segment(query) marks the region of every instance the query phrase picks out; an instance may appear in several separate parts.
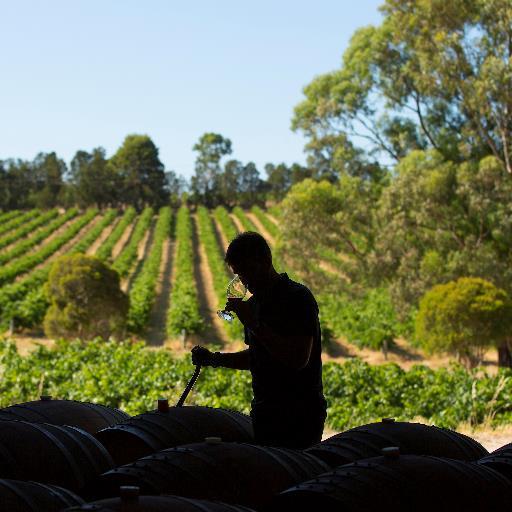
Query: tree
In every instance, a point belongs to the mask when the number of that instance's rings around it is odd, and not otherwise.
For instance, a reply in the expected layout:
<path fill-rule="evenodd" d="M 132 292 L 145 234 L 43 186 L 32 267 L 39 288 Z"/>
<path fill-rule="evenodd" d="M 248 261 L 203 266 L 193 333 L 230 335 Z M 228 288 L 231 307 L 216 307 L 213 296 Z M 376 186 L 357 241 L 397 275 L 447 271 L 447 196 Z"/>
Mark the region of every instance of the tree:
<path fill-rule="evenodd" d="M 509 0 L 457 0 L 446 2 L 439 0 L 387 0 L 382 8 L 385 18 L 379 27 L 370 26 L 357 30 L 344 54 L 341 68 L 316 78 L 304 88 L 305 100 L 296 107 L 292 127 L 303 132 L 308 140 L 306 148 L 315 165 L 357 175 L 369 167 L 378 170 L 372 160 L 376 155 L 395 163 L 414 150 L 435 149 L 448 161 L 477 160 L 492 154 L 504 167 L 508 174 L 512 174 L 512 118 L 510 110 L 512 103 L 512 5 Z"/>
<path fill-rule="evenodd" d="M 374 183 L 355 177 L 344 176 L 337 185 L 323 180 L 319 182 L 308 179 L 294 185 L 281 204 L 281 224 L 287 228 L 281 230 L 281 244 L 278 251 L 287 266 L 300 272 L 311 286 L 321 289 L 334 281 L 338 288 L 350 281 L 354 284 L 366 285 L 368 257 L 372 250 L 376 227 L 375 206 L 381 191 Z M 326 258 L 326 254 L 333 254 L 336 259 L 336 269 L 345 279 L 334 278 L 319 270 Z"/>
<path fill-rule="evenodd" d="M 238 204 L 244 208 L 248 208 L 259 202 L 259 196 L 263 189 L 263 183 L 259 176 L 259 172 L 253 162 L 250 162 L 243 166 L 240 173 L 239 179 Z"/>
<path fill-rule="evenodd" d="M 167 203 L 169 198 L 166 179 L 163 165 L 158 156 L 158 149 L 149 136 L 132 134 L 126 137 L 122 145 L 109 161 L 106 169 L 116 175 L 116 181 L 118 189 L 118 201 L 131 205 L 140 210 L 147 205 L 157 208 Z"/>
<path fill-rule="evenodd" d="M 312 177 L 312 171 L 308 168 L 294 162 L 290 167 L 283 163 L 276 165 L 269 163 L 265 165 L 265 171 L 267 175 L 266 184 L 268 188 L 268 194 L 270 198 L 275 201 L 281 201 L 293 185 L 307 178 Z"/>
<path fill-rule="evenodd" d="M 67 172 L 67 167 L 64 161 L 58 158 L 55 152 L 47 153 L 39 153 L 31 164 L 30 176 L 31 182 L 31 191 L 29 199 L 32 205 L 39 208 L 52 208 L 60 204 L 60 196 L 64 191 L 65 187 L 63 179 Z"/>
<path fill-rule="evenodd" d="M 112 336 L 120 340 L 124 335 L 129 304 L 128 297 L 120 288 L 119 275 L 98 258 L 78 254 L 61 257 L 53 264 L 45 290 L 50 304 L 44 320 L 44 328 L 46 335 L 54 338 L 59 337 L 76 337 L 82 340 L 89 340 L 97 336 L 107 339 Z"/>
<path fill-rule="evenodd" d="M 195 173 L 191 181 L 191 191 L 196 202 L 203 204 L 209 208 L 213 208 L 220 204 L 220 184 L 222 171 L 220 163 L 221 159 L 232 152 L 232 145 L 230 140 L 219 134 L 209 132 L 202 135 L 199 140 L 192 148 L 197 154 L 195 165 Z"/>
<path fill-rule="evenodd" d="M 219 203 L 229 208 L 232 208 L 239 204 L 240 182 L 244 167 L 242 163 L 234 158 L 225 163 L 223 171 L 219 176 Z"/>
<path fill-rule="evenodd" d="M 510 266 L 512 230 L 511 215 L 508 205 L 512 194 L 512 182 L 502 164 L 494 157 L 487 157 L 478 162 L 466 162 L 462 164 L 448 162 L 436 151 L 424 152 L 413 152 L 397 166 L 397 176 L 384 191 L 378 206 L 379 225 L 385 227 L 375 233 L 375 250 L 369 261 L 377 275 L 390 282 L 394 299 L 400 310 L 405 311 L 416 304 L 421 296 L 432 286 L 466 276 L 482 277 L 505 289 L 508 293 L 512 293 L 512 270 Z"/>
<path fill-rule="evenodd" d="M 512 324 L 512 302 L 506 292 L 485 280 L 477 278 L 461 278 L 455 281 L 433 287 L 421 300 L 418 314 L 416 318 L 416 336 L 429 352 L 449 352 L 455 354 L 471 368 L 482 362 L 483 353 L 488 347 L 501 345 L 510 335 Z"/>
<path fill-rule="evenodd" d="M 74 194 L 79 205 L 85 207 L 95 205 L 100 209 L 115 203 L 117 198 L 116 181 L 117 175 L 112 172 L 108 167 L 104 149 L 100 147 L 93 149 L 92 154 L 81 150 L 77 152 L 71 162 L 70 167 L 71 183 L 73 187 Z"/>
<path fill-rule="evenodd" d="M 171 206 L 176 207 L 180 207 L 182 199 L 184 195 L 188 190 L 188 184 L 184 177 L 180 175 L 178 175 L 173 171 L 166 171 L 165 175 L 167 186 L 169 192 L 170 202 Z"/>

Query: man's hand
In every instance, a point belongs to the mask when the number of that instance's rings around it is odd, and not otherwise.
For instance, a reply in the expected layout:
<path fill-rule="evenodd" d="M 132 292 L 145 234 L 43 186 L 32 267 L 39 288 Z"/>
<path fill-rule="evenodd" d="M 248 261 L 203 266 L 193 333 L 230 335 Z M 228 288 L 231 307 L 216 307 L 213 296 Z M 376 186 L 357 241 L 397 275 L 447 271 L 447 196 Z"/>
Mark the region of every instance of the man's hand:
<path fill-rule="evenodd" d="M 225 308 L 226 311 L 233 311 L 237 316 L 243 325 L 250 328 L 257 320 L 254 313 L 253 307 L 249 301 L 245 301 L 238 299 L 228 299 Z"/>
<path fill-rule="evenodd" d="M 196 366 L 200 365 L 201 366 L 211 366 L 213 362 L 213 353 L 206 348 L 198 345 L 194 347 L 191 351 L 192 359 L 192 363 Z"/>

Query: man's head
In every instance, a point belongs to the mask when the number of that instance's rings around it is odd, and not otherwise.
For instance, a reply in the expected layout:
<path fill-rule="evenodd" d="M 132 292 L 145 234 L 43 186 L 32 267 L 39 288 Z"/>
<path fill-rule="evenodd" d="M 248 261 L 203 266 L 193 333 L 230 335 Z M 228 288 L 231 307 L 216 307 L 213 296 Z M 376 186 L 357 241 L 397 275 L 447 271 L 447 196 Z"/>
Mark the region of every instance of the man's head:
<path fill-rule="evenodd" d="M 266 287 L 273 273 L 272 258 L 270 247 L 264 238 L 259 233 L 249 231 L 241 233 L 234 239 L 230 243 L 227 250 L 225 259 L 235 274 L 238 274 L 241 280 L 251 293 L 256 293 Z"/>

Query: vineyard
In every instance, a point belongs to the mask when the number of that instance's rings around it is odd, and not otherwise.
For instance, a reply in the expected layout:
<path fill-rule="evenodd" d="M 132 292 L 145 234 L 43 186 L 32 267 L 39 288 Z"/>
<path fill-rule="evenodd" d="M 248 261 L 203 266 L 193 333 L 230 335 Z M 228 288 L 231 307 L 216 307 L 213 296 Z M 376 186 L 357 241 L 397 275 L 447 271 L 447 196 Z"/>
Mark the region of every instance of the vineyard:
<path fill-rule="evenodd" d="M 161 395 L 177 398 L 190 375 L 191 365 L 186 353 L 196 341 L 234 351 L 242 346 L 243 328 L 237 320 L 231 324 L 221 321 L 214 312 L 224 304 L 226 285 L 232 274 L 223 259 L 227 244 L 240 230 L 258 231 L 275 247 L 279 239 L 279 227 L 275 215 L 254 206 L 249 212 L 237 207 L 230 212 L 221 206 L 210 211 L 201 205 L 194 211 L 182 205 L 177 211 L 165 206 L 158 211 L 147 207 L 139 213 L 131 207 L 123 211 L 90 209 L 86 210 L 9 212 L 0 215 L 0 326 L 5 335 L 0 352 L 2 372 L 2 405 L 31 399 L 41 394 L 96 401 L 124 409 L 132 414 L 145 410 Z M 328 426 L 337 430 L 385 416 L 407 419 L 422 417 L 441 425 L 511 423 L 511 371 L 503 370 L 490 374 L 468 371 L 457 365 L 436 369 L 414 363 L 424 361 L 411 358 L 409 365 L 390 364 L 373 366 L 356 357 L 340 363 L 327 362 L 324 369 L 324 380 L 329 407 Z M 61 254 L 79 254 L 96 255 L 119 273 L 122 288 L 129 297 L 127 342 L 117 344 L 92 341 L 84 347 L 78 342 L 59 342 L 53 349 L 43 346 L 22 357 L 8 339 L 31 336 L 38 341 L 48 304 L 43 287 L 53 263 Z M 387 337 L 390 343 L 400 330 L 384 293 L 374 290 L 357 305 L 344 302 L 340 297 L 317 294 L 321 308 L 321 320 L 326 340 L 343 338 L 344 346 L 376 352 Z M 207 369 L 191 399 L 198 404 L 248 411 L 251 396 L 249 374 Z M 166 347 L 172 350 L 144 351 L 137 340 L 144 340 L 147 345 Z M 293 269 L 283 268 L 277 259 L 277 268 L 296 277 Z M 326 273 L 336 261 L 326 255 Z"/>
<path fill-rule="evenodd" d="M 43 289 L 53 262 L 59 255 L 82 253 L 96 256 L 111 265 L 119 274 L 123 289 L 129 294 L 130 304 L 128 318 L 129 334 L 146 340 L 148 331 L 165 331 L 163 338 L 174 339 L 207 332 L 216 309 L 223 305 L 226 285 L 231 276 L 223 258 L 226 245 L 240 230 L 259 230 L 272 241 L 277 234 L 277 226 L 260 208 L 248 213 L 237 207 L 231 214 L 222 207 L 209 211 L 202 206 L 194 213 L 185 206 L 174 212 L 168 206 L 156 211 L 148 207 L 139 214 L 131 207 L 123 211 L 90 209 L 82 213 L 73 208 L 61 213 L 56 209 L 48 211 L 35 210 L 6 212 L 0 218 L 0 326 L 2 331 L 33 332 L 40 330 L 48 305 Z M 229 324 L 218 323 L 216 340 L 241 341 L 243 334 L 241 323 Z M 170 277 L 170 294 L 165 301 L 159 300 L 164 288 L 159 282 L 163 273 Z M 207 274 L 198 277 L 199 250 L 205 259 L 202 272 Z M 152 314 L 155 307 L 164 302 L 168 308 L 159 315 Z M 159 319 L 159 325 L 152 325 L 155 317 Z"/>
<path fill-rule="evenodd" d="M 111 266 L 120 276 L 122 289 L 129 295 L 128 336 L 159 346 L 181 339 L 181 348 L 190 340 L 219 345 L 239 344 L 243 337 L 243 329 L 238 319 L 231 323 L 220 321 L 215 312 L 224 305 L 226 285 L 232 274 L 223 259 L 228 242 L 240 232 L 248 230 L 260 232 L 275 249 L 279 239 L 278 210 L 266 211 L 255 205 L 248 212 L 237 206 L 231 212 L 220 206 L 211 211 L 201 205 L 194 211 L 183 205 L 177 211 L 165 206 L 156 212 L 149 206 L 139 213 L 131 206 L 122 211 L 91 209 L 81 212 L 76 209 L 42 211 L 38 210 L 6 212 L 0 216 L 0 331 L 29 335 L 40 333 L 48 304 L 43 288 L 53 263 L 60 255 L 81 253 L 96 256 Z M 320 306 L 325 349 L 336 354 L 336 343 L 344 343 L 345 351 L 377 351 L 390 348 L 411 327 L 398 322 L 385 290 L 373 289 L 356 303 L 342 295 L 313 289 Z M 340 256 L 329 252 L 317 270 L 333 280 L 339 279 L 336 263 Z M 274 251 L 274 263 L 278 271 L 287 271 L 294 279 L 301 280 L 301 275 L 282 264 L 278 251 Z M 405 352 L 415 349 L 406 343 Z"/>

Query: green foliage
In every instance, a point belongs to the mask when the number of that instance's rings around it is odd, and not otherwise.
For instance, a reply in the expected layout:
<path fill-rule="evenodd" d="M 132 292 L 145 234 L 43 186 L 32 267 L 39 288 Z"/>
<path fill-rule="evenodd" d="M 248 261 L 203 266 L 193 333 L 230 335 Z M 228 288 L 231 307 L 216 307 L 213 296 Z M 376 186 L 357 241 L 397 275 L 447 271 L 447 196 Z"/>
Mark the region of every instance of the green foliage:
<path fill-rule="evenodd" d="M 25 212 L 21 212 L 16 210 L 9 212 L 0 215 L 0 236 L 9 231 L 15 228 L 40 215 L 39 210 L 36 209 Z"/>
<path fill-rule="evenodd" d="M 115 260 L 112 266 L 118 273 L 121 277 L 125 277 L 129 273 L 133 263 L 136 258 L 139 245 L 150 226 L 152 221 L 154 212 L 151 207 L 146 207 L 140 216 L 135 226 L 128 242 L 123 248 Z"/>
<path fill-rule="evenodd" d="M 251 212 L 254 214 L 271 236 L 275 239 L 279 236 L 279 229 L 277 225 L 271 220 L 269 218 L 265 213 L 260 207 L 255 205 L 251 208 Z"/>
<path fill-rule="evenodd" d="M 76 234 L 74 226 L 79 225 L 82 227 L 93 219 L 98 213 L 96 209 L 91 209 L 69 227 L 62 233 L 43 245 L 41 248 L 17 259 L 0 269 L 0 286 L 11 281 L 18 276 L 30 270 L 37 265 L 43 262 L 58 250 Z M 44 230 L 46 235 L 48 235 L 64 224 L 69 220 L 74 218 L 79 212 L 75 209 L 70 209 L 63 215 L 59 217 Z"/>
<path fill-rule="evenodd" d="M 293 187 L 281 205 L 280 224 L 287 227 L 281 231 L 278 248 L 278 252 L 286 266 L 295 269 L 314 290 L 322 290 L 333 288 L 336 293 L 347 287 L 347 281 L 358 283 L 367 278 L 368 254 L 372 248 L 375 234 L 374 205 L 380 193 L 378 186 L 358 178 L 344 176 L 337 185 L 324 181 L 317 182 L 307 179 Z M 322 270 L 322 264 L 327 258 L 335 261 L 336 270 L 345 278 L 343 280 Z M 332 258 L 342 252 L 344 258 Z"/>
<path fill-rule="evenodd" d="M 512 371 L 508 369 L 500 370 L 499 374 L 491 376 L 482 371 L 468 371 L 459 365 L 434 370 L 422 365 L 413 366 L 409 371 L 405 371 L 395 364 L 370 365 L 358 359 L 352 359 L 341 365 L 330 363 L 324 365 L 323 379 L 328 405 L 328 425 L 335 430 L 341 430 L 385 417 L 393 417 L 405 421 L 420 417 L 442 427 L 455 428 L 461 423 L 476 425 L 483 423 L 506 424 L 512 420 L 512 409 L 510 400 L 512 396 Z"/>
<path fill-rule="evenodd" d="M 242 208 L 238 206 L 236 206 L 233 210 L 233 214 L 235 215 L 242 225 L 244 230 L 247 231 L 251 231 L 258 232 L 257 228 L 253 222 L 249 219 Z"/>
<path fill-rule="evenodd" d="M 18 210 L 12 210 L 10 211 L 4 211 L 0 213 L 0 222 L 4 223 L 8 223 L 9 222 L 16 217 L 20 215 L 21 212 Z"/>
<path fill-rule="evenodd" d="M 45 239 L 50 236 L 64 223 L 70 218 L 65 215 L 63 216 L 59 216 L 51 222 L 31 236 L 24 235 L 23 237 L 18 238 L 18 241 L 11 246 L 11 248 L 0 254 L 0 265 L 4 264 L 26 253 L 42 242 L 44 243 Z M 44 215 L 41 217 L 46 217 L 46 223 L 58 214 L 57 209 L 50 211 L 48 216 Z M 26 229 L 21 230 L 25 231 Z"/>
<path fill-rule="evenodd" d="M 113 172 L 107 165 L 107 161 L 104 148 L 95 148 L 91 153 L 81 150 L 77 151 L 71 162 L 70 168 L 70 172 L 73 196 L 75 197 L 78 204 L 85 207 L 91 205 L 96 205 L 99 209 L 122 199 L 119 195 L 116 187 L 118 179 L 117 173 Z"/>
<path fill-rule="evenodd" d="M 128 207 L 125 211 L 122 217 L 110 234 L 103 242 L 96 253 L 97 257 L 103 260 L 110 260 L 112 253 L 114 247 L 130 224 L 133 222 L 136 216 L 136 210 L 132 207 Z"/>
<path fill-rule="evenodd" d="M 223 309 L 226 302 L 226 292 L 228 281 L 233 278 L 228 274 L 226 265 L 223 256 L 223 252 L 216 238 L 213 224 L 208 211 L 205 207 L 200 206 L 197 211 L 197 216 L 200 240 L 204 247 L 206 254 L 209 267 L 212 275 L 213 283 L 218 302 L 218 308 Z M 236 317 L 231 323 L 225 322 L 226 329 L 231 338 L 237 340 L 243 339 L 243 326 Z"/>
<path fill-rule="evenodd" d="M 192 228 L 189 210 L 185 205 L 178 209 L 176 229 L 176 241 L 177 247 L 175 255 L 175 278 L 172 288 L 167 320 L 167 331 L 170 336 L 180 336 L 183 330 L 186 333 L 193 333 L 201 331 L 203 327 L 203 322 L 199 310 L 197 288 L 194 276 L 194 258 L 192 234 Z"/>
<path fill-rule="evenodd" d="M 19 228 L 12 232 L 7 233 L 2 237 L 0 239 L 0 250 L 15 242 L 23 238 L 27 235 L 33 233 L 34 230 L 43 225 L 58 215 L 58 211 L 55 209 L 44 213 L 39 214 L 36 218 L 19 227 Z"/>
<path fill-rule="evenodd" d="M 107 163 L 106 172 L 111 172 L 116 175 L 115 182 L 118 189 L 116 193 L 117 197 L 126 204 L 132 205 L 140 211 L 145 205 L 151 205 L 157 207 L 161 206 L 168 200 L 168 194 L 165 176 L 164 167 L 159 158 L 158 149 L 149 136 L 132 134 L 126 137 L 122 145 Z"/>
<path fill-rule="evenodd" d="M 378 214 L 382 228 L 375 232 L 375 251 L 368 259 L 374 273 L 390 281 L 393 298 L 400 311 L 407 311 L 411 305 L 417 305 L 421 296 L 434 285 L 466 276 L 478 276 L 497 284 L 505 289 L 508 293 L 512 293 L 512 268 L 510 264 L 512 228 L 510 211 L 507 205 L 512 194 L 512 181 L 503 166 L 493 157 L 488 157 L 477 162 L 453 163 L 445 161 L 437 151 L 427 152 L 413 152 L 401 161 L 397 168 L 397 176 L 383 194 L 379 205 Z"/>
<path fill-rule="evenodd" d="M 228 243 L 236 237 L 238 233 L 237 227 L 230 216 L 227 210 L 223 207 L 219 206 L 212 212 L 215 218 L 219 224 L 228 242 Z"/>
<path fill-rule="evenodd" d="M 331 168 L 342 174 L 375 176 L 373 159 L 379 153 L 398 161 L 413 150 L 437 149 L 447 160 L 479 159 L 492 153 L 511 172 L 510 144 L 511 132 L 508 111 L 512 96 L 510 85 L 510 39 L 512 35 L 512 10 L 507 0 L 459 0 L 441 3 L 436 0 L 402 2 L 398 0 L 386 0 L 381 8 L 384 15 L 381 25 L 361 28 L 354 33 L 344 54 L 340 68 L 317 77 L 304 88 L 305 99 L 296 107 L 292 127 L 305 133 L 310 165 L 318 169 Z"/>
<path fill-rule="evenodd" d="M 141 332 L 147 324 L 150 312 L 154 302 L 156 290 L 156 284 L 159 273 L 163 246 L 170 236 L 171 218 L 172 216 L 170 207 L 161 207 L 153 236 L 153 241 L 150 250 L 149 255 L 145 260 L 141 270 L 135 279 L 130 289 L 129 294 L 130 307 L 128 314 L 128 328 L 133 332 Z"/>
<path fill-rule="evenodd" d="M 155 408 L 155 400 L 162 396 L 168 397 L 171 402 L 177 401 L 194 369 L 189 358 L 176 359 L 167 350 L 147 350 L 142 343 L 120 342 L 116 343 L 93 340 L 87 343 L 59 341 L 54 350 L 41 346 L 27 356 L 19 356 L 13 343 L 6 341 L 0 342 L 0 406 L 37 399 L 40 394 L 48 394 L 60 398 L 90 401 L 120 408 L 133 415 Z M 392 416 L 405 421 L 421 417 L 442 427 L 454 428 L 461 423 L 470 422 L 473 426 L 489 421 L 496 425 L 512 422 L 512 370 L 503 369 L 496 375 L 491 376 L 482 371 L 468 371 L 458 365 L 436 370 L 418 365 L 406 372 L 394 364 L 372 366 L 358 359 L 352 359 L 341 365 L 334 363 L 325 364 L 323 374 L 325 392 L 328 404 L 327 426 L 334 430 L 344 430 L 354 426 Z M 186 403 L 219 407 L 225 407 L 248 412 L 252 395 L 250 384 L 250 372 L 205 368 Z"/>
<path fill-rule="evenodd" d="M 197 154 L 195 165 L 195 173 L 191 181 L 191 189 L 194 200 L 210 207 L 214 207 L 218 205 L 220 201 L 220 192 L 222 175 L 222 171 L 220 163 L 221 159 L 232 152 L 230 140 L 217 133 L 204 133 L 193 147 Z"/>
<path fill-rule="evenodd" d="M 419 310 L 416 320 L 416 336 L 429 352 L 450 352 L 456 354 L 471 367 L 481 362 L 483 351 L 490 346 L 498 346 L 509 337 L 512 326 L 512 302 L 505 291 L 496 287 L 490 282 L 477 278 L 461 278 L 455 281 L 436 286 L 426 293 L 420 302 Z"/>
<path fill-rule="evenodd" d="M 351 297 L 347 295 L 321 295 L 319 299 L 321 315 L 321 320 L 336 337 L 345 337 L 350 342 L 360 347 L 365 347 L 377 350 L 391 348 L 394 341 L 402 329 L 397 319 L 395 311 L 388 293 L 383 289 L 373 289 L 361 297 Z"/>
<path fill-rule="evenodd" d="M 113 336 L 119 339 L 124 335 L 127 314 L 129 305 L 128 298 L 120 288 L 119 275 L 99 259 L 81 254 L 76 254 L 69 256 L 63 256 L 55 261 L 50 272 L 46 286 L 46 292 L 50 305 L 44 320 L 44 327 L 46 335 L 53 338 L 66 337 L 74 337 L 84 340 L 89 340 L 99 336 L 105 340 Z"/>
<path fill-rule="evenodd" d="M 48 307 L 48 303 L 43 285 L 47 280 L 52 264 L 48 263 L 39 269 L 33 271 L 24 278 L 11 285 L 7 285 L 0 289 L 0 327 L 5 327 L 12 317 L 15 321 L 16 326 L 32 327 L 41 325 Z M 117 215 L 116 210 L 107 210 L 102 220 L 94 225 L 71 249 L 67 254 L 84 253 L 96 240 L 107 226 L 113 222 Z M 80 227 L 80 224 L 74 227 L 73 231 Z M 88 219 L 82 218 L 82 223 Z"/>

